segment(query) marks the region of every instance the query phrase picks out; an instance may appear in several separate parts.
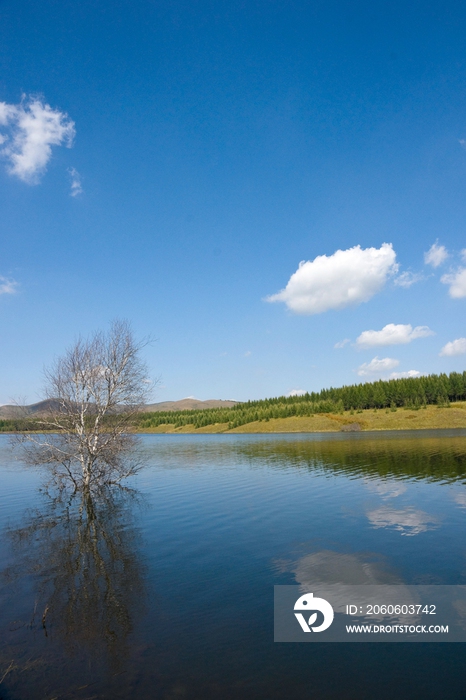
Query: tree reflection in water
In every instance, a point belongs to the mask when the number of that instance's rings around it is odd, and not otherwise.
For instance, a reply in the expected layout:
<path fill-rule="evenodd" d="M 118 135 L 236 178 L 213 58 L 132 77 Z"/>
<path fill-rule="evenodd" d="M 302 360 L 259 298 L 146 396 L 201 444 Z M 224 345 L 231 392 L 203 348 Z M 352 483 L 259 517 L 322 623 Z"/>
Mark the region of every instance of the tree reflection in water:
<path fill-rule="evenodd" d="M 39 511 L 27 512 L 21 526 L 8 532 L 14 550 L 15 562 L 3 573 L 17 610 L 18 595 L 22 597 L 23 616 L 32 621 L 23 625 L 23 654 L 29 659 L 35 656 L 46 662 L 48 680 L 54 673 L 57 653 L 61 656 L 58 666 L 66 665 L 67 679 L 61 678 L 56 681 L 70 692 L 71 677 L 76 674 L 76 683 L 82 686 L 84 681 L 103 682 L 102 674 L 108 677 L 122 672 L 131 654 L 128 647 L 135 620 L 141 611 L 144 594 L 144 568 L 138 549 L 138 532 L 134 522 L 134 508 L 141 500 L 137 492 L 119 486 L 104 490 L 97 496 L 81 492 L 71 496 L 48 497 L 46 507 Z M 40 697 L 23 686 L 20 663 L 9 675 L 9 680 L 18 682 L 22 697 Z M 36 631 L 42 630 L 43 634 L 25 634 Z M 30 581 L 33 585 L 32 597 L 29 589 Z"/>

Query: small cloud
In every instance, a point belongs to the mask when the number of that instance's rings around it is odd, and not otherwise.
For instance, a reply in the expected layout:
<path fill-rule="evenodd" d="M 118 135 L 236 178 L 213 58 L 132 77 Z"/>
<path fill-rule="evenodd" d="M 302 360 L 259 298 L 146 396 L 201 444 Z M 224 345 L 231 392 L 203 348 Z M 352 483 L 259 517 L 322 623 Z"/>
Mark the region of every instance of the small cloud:
<path fill-rule="evenodd" d="M 460 254 L 463 261 L 464 262 L 466 263 L 466 248 L 461 250 Z"/>
<path fill-rule="evenodd" d="M 400 286 L 404 288 L 408 288 L 414 284 L 421 281 L 425 279 L 424 275 L 421 273 L 414 273 L 410 271 L 406 271 L 401 273 L 398 277 L 394 279 L 394 285 Z"/>
<path fill-rule="evenodd" d="M 365 485 L 371 492 L 375 493 L 385 500 L 398 497 L 407 491 L 407 486 L 401 482 L 393 480 L 366 480 Z"/>
<path fill-rule="evenodd" d="M 78 171 L 74 167 L 67 170 L 71 178 L 71 186 L 70 196 L 75 197 L 83 193 L 83 190 L 81 182 L 81 177 Z"/>
<path fill-rule="evenodd" d="M 466 140 L 464 139 L 459 139 L 459 142 L 462 147 L 466 149 Z"/>
<path fill-rule="evenodd" d="M 75 132 L 75 125 L 66 113 L 55 110 L 38 98 L 28 98 L 24 97 L 20 104 L 14 106 L 0 101 L 0 127 L 5 127 L 1 137 L 1 143 L 3 147 L 0 154 L 8 163 L 7 169 L 10 174 L 29 184 L 36 184 L 45 171 L 52 154 L 52 146 L 66 145 L 71 148 Z"/>
<path fill-rule="evenodd" d="M 447 343 L 441 350 L 439 354 L 441 356 L 455 356 L 460 355 L 466 353 L 466 338 L 459 338 Z"/>
<path fill-rule="evenodd" d="M 461 491 L 454 493 L 452 497 L 455 502 L 462 508 L 466 508 L 466 492 L 464 491 Z"/>
<path fill-rule="evenodd" d="M 4 102 L 0 102 L 0 125 L 4 126 L 8 124 L 14 117 L 16 113 L 17 107 L 13 105 L 10 105 Z M 1 137 L 5 139 L 6 141 L 6 137 Z"/>
<path fill-rule="evenodd" d="M 357 374 L 360 376 L 368 376 L 375 375 L 384 374 L 388 372 L 398 366 L 400 361 L 396 359 L 392 358 L 384 358 L 380 359 L 376 356 L 368 363 L 363 363 L 358 369 Z"/>
<path fill-rule="evenodd" d="M 368 518 L 373 527 L 378 528 L 387 528 L 399 531 L 402 535 L 409 536 L 414 536 L 426 531 L 434 529 L 438 526 L 438 520 L 423 511 L 410 507 L 400 510 L 393 509 L 387 506 L 384 506 L 380 508 L 367 513 Z"/>
<path fill-rule="evenodd" d="M 228 354 L 227 352 L 223 352 L 218 356 L 222 357 L 226 357 Z"/>
<path fill-rule="evenodd" d="M 393 372 L 391 373 L 389 378 L 391 379 L 412 378 L 421 376 L 421 372 L 416 370 L 407 370 L 409 371 L 399 372 Z"/>
<path fill-rule="evenodd" d="M 462 298 L 466 297 L 466 268 L 460 268 L 454 273 L 450 274 L 446 274 L 442 276 L 440 281 L 444 284 L 450 285 L 449 294 L 451 298 Z"/>
<path fill-rule="evenodd" d="M 431 247 L 424 255 L 424 262 L 429 265 L 435 268 L 439 267 L 449 256 L 447 249 L 443 245 L 439 245 L 437 240 Z"/>
<path fill-rule="evenodd" d="M 5 294 L 12 294 L 16 293 L 18 285 L 16 281 L 0 276 L 0 295 Z"/>
<path fill-rule="evenodd" d="M 364 585 L 391 584 L 402 584 L 402 582 L 392 570 L 378 561 L 374 561 L 374 557 L 363 554 L 348 554 L 325 550 L 321 550 L 317 552 L 303 556 L 295 562 L 283 566 L 282 571 L 292 571 L 295 575 L 296 582 L 317 594 L 320 590 L 324 596 L 330 585 L 339 584 L 333 587 L 335 596 L 339 596 L 338 590 L 348 597 L 348 586 L 360 585 L 363 591 Z M 362 591 L 355 600 L 363 604 L 367 598 Z M 404 598 L 410 599 L 407 594 L 404 586 L 399 585 L 398 591 L 404 590 Z"/>
<path fill-rule="evenodd" d="M 306 394 L 307 393 L 305 390 L 301 389 L 292 389 L 289 393 L 288 391 L 287 397 L 300 396 L 302 396 Z"/>
<path fill-rule="evenodd" d="M 387 324 L 381 331 L 370 330 L 362 332 L 356 341 L 357 348 L 367 348 L 403 344 L 407 344 L 418 338 L 422 338 L 434 335 L 434 332 L 426 326 L 418 326 L 413 329 L 410 324 Z"/>
<path fill-rule="evenodd" d="M 248 357 L 252 355 L 252 351 L 249 350 L 244 353 L 244 357 Z"/>
<path fill-rule="evenodd" d="M 340 349 L 344 347 L 349 343 L 351 342 L 350 339 L 346 338 L 344 340 L 337 342 L 334 346 L 335 349 Z"/>
<path fill-rule="evenodd" d="M 338 250 L 330 256 L 322 255 L 317 257 L 312 261 L 302 261 L 297 270 L 290 278 L 285 288 L 276 294 L 268 296 L 265 300 L 269 302 L 284 302 L 293 313 L 311 315 L 323 313 L 331 309 L 341 309 L 368 301 L 383 288 L 389 276 L 397 272 L 396 254 L 391 244 L 383 243 L 380 249 L 374 248 L 363 249 L 358 245 L 346 250 Z"/>

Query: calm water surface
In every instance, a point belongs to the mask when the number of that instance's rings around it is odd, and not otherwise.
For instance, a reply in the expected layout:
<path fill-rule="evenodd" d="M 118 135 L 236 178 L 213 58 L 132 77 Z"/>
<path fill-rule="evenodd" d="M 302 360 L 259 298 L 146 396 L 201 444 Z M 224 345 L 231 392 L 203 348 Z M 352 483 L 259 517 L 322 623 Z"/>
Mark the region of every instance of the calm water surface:
<path fill-rule="evenodd" d="M 56 499 L 41 488 L 41 474 L 27 470 L 10 453 L 6 436 L 0 436 L 0 463 L 2 486 L 0 493 L 0 680 L 0 700 L 121 698 L 282 700 L 286 698 L 326 700 L 466 699 L 466 644 L 273 644 L 273 585 L 304 584 L 311 580 L 332 583 L 466 584 L 466 430 L 407 433 L 264 436 L 144 436 L 143 447 L 148 466 L 130 484 L 132 491 L 111 493 L 92 503 L 76 499 Z"/>

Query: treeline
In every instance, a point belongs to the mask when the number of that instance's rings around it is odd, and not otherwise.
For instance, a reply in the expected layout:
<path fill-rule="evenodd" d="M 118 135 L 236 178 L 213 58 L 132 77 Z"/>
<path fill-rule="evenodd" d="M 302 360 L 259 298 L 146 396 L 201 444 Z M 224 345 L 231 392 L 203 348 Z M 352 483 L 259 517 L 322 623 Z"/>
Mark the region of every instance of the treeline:
<path fill-rule="evenodd" d="M 448 375 L 444 374 L 389 380 L 325 389 L 319 392 L 307 393 L 301 396 L 280 397 L 240 403 L 230 408 L 143 413 L 138 416 L 136 426 L 141 429 L 149 429 L 168 424 L 178 427 L 189 425 L 199 428 L 217 424 L 227 424 L 228 430 L 255 421 L 267 421 L 273 418 L 285 418 L 293 416 L 308 417 L 316 414 L 388 408 L 394 410 L 401 407 L 419 409 L 428 405 L 448 406 L 452 402 L 466 400 L 466 373 L 453 372 Z"/>
<path fill-rule="evenodd" d="M 401 407 L 419 409 L 431 404 L 444 407 L 455 401 L 466 401 L 466 371 L 462 373 L 454 372 L 448 374 L 432 375 L 352 385 L 308 393 L 301 396 L 279 397 L 241 403 L 229 408 L 139 413 L 134 420 L 134 428 L 143 430 L 155 428 L 161 425 L 171 425 L 175 427 L 192 426 L 199 428 L 222 423 L 228 430 L 256 421 L 268 421 L 273 418 L 302 417 L 310 417 L 316 414 L 339 413 L 346 411 L 361 411 L 365 409 L 387 409 L 396 410 Z M 40 420 L 36 418 L 0 419 L 0 432 L 22 432 L 41 429 Z"/>
<path fill-rule="evenodd" d="M 0 432 L 9 432 L 7 433 L 16 432 L 24 432 L 41 429 L 40 428 L 37 423 L 34 419 L 22 418 L 15 419 L 0 419 Z"/>

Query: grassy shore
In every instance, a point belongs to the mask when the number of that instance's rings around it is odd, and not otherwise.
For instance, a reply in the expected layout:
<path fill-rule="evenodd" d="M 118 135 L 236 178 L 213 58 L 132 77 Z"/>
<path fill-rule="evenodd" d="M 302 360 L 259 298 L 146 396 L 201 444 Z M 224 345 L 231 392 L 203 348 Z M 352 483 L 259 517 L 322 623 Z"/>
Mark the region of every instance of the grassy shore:
<path fill-rule="evenodd" d="M 176 429 L 172 424 L 161 425 L 155 428 L 137 431 L 143 433 L 192 433 L 196 434 L 225 433 L 268 433 L 366 431 L 397 430 L 410 430 L 460 428 L 466 428 L 466 402 L 456 402 L 447 407 L 428 406 L 417 410 L 401 408 L 395 410 L 387 409 L 356 411 L 348 411 L 341 413 L 316 414 L 310 417 L 292 417 L 271 419 L 267 421 L 256 421 L 228 430 L 228 424 L 224 423 L 212 425 L 196 429 L 191 424 Z"/>

